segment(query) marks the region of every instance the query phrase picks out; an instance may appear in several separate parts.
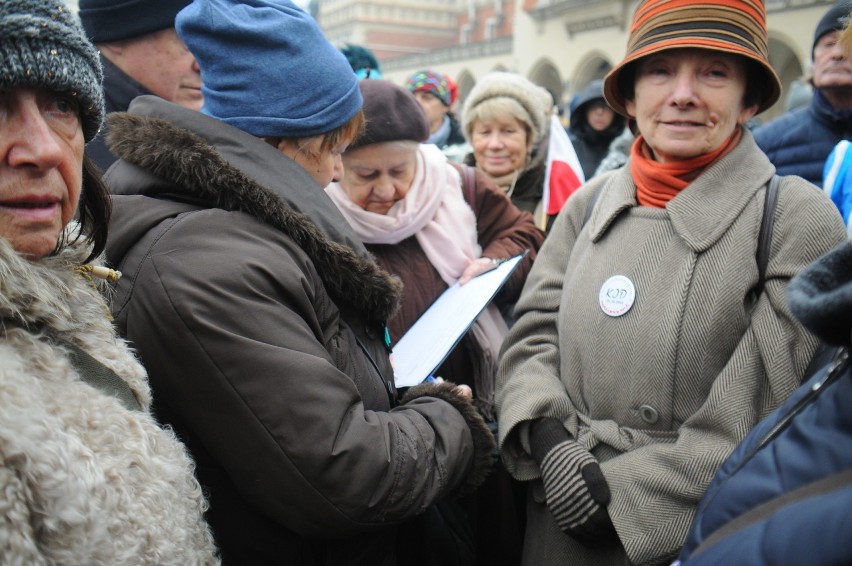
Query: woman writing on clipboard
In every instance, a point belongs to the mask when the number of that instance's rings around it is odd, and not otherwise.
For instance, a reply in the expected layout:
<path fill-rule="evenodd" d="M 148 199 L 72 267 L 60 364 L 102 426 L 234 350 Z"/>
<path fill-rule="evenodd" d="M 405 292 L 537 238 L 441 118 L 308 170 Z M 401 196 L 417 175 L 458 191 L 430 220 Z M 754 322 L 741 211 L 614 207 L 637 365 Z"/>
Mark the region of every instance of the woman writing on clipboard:
<path fill-rule="evenodd" d="M 327 186 L 327 192 L 381 266 L 402 279 L 404 288 L 400 311 L 387 323 L 394 344 L 448 287 L 457 281 L 463 284 L 472 278 L 493 268 L 496 261 L 530 250 L 494 301 L 497 308 L 513 304 L 518 297 L 537 250 L 545 237 L 535 226 L 531 215 L 516 208 L 486 175 L 471 168 L 450 163 L 435 146 L 422 143 L 430 134 L 426 118 L 415 98 L 405 89 L 385 80 L 368 79 L 360 82 L 367 125 L 364 133 L 343 154 L 344 174 L 341 180 Z M 493 418 L 493 385 L 496 356 L 506 325 L 494 306 L 489 307 L 434 374 L 448 381 L 471 386 L 480 409 L 487 418 Z M 486 340 L 492 336 L 498 337 L 497 344 Z"/>
<path fill-rule="evenodd" d="M 476 404 L 487 420 L 494 421 L 494 384 L 497 355 L 507 328 L 499 310 L 508 310 L 516 301 L 544 235 L 535 225 L 531 213 L 519 211 L 487 175 L 467 166 L 451 164 L 436 146 L 422 143 L 429 135 L 427 120 L 416 99 L 408 91 L 385 80 L 361 80 L 367 131 L 343 152 L 344 176 L 325 189 L 382 267 L 403 279 L 404 287 L 400 311 L 388 321 L 392 342 L 396 343 L 440 295 L 456 281 L 463 283 L 493 268 L 497 261 L 530 250 L 499 293 L 434 374 L 448 381 L 472 387 Z M 498 472 L 477 492 L 476 509 L 467 510 L 475 519 L 477 563 L 503 564 L 506 557 L 519 550 L 520 537 L 507 476 Z M 505 545 L 492 543 L 496 534 Z"/>

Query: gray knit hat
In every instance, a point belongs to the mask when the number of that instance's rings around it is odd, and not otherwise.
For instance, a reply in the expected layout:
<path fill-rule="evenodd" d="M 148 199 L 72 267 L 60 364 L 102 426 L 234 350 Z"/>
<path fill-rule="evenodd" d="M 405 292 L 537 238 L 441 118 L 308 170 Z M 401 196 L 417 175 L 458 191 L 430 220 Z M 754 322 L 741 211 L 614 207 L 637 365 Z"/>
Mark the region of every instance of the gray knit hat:
<path fill-rule="evenodd" d="M 102 85 L 102 71 L 98 53 L 86 37 L 76 18 L 62 0 L 1 0 L 0 5 L 0 91 L 16 87 L 46 88 L 52 91 L 69 94 L 78 101 L 85 140 L 90 141 L 100 129 L 104 116 L 104 99 Z"/>
<path fill-rule="evenodd" d="M 486 75 L 477 82 L 465 101 L 462 113 L 463 132 L 470 142 L 470 134 L 475 107 L 490 99 L 502 97 L 512 99 L 519 103 L 527 115 L 526 121 L 532 131 L 532 144 L 537 144 L 548 131 L 547 129 L 552 103 L 552 97 L 546 89 L 537 85 L 520 75 L 514 73 L 494 71 Z"/>

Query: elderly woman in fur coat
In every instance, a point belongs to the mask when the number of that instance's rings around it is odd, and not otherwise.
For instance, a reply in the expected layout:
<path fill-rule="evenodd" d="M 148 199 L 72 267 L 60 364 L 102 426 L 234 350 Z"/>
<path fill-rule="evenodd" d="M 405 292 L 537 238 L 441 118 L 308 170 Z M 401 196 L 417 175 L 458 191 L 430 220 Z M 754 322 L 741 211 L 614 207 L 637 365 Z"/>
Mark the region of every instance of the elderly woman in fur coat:
<path fill-rule="evenodd" d="M 95 137 L 104 115 L 98 55 L 60 0 L 7 0 L 0 5 L 0 62 L 4 70 L 0 84 L 0 275 L 0 560 L 5 564 L 217 564 L 212 538 L 203 519 L 205 502 L 186 450 L 171 431 L 160 429 L 150 413 L 151 398 L 143 368 L 115 334 L 98 287 L 98 277 L 116 274 L 92 261 L 104 247 L 109 204 L 106 191 L 83 161 L 84 143 Z M 79 205 L 79 223 L 72 221 Z"/>

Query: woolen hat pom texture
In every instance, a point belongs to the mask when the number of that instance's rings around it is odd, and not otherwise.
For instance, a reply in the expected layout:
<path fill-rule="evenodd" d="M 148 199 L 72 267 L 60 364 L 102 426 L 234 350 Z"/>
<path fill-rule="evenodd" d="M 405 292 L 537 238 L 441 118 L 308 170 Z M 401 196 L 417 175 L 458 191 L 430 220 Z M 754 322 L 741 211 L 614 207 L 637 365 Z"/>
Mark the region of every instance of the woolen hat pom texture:
<path fill-rule="evenodd" d="M 203 81 L 204 113 L 257 137 L 303 138 L 328 133 L 344 125 L 358 113 L 363 103 L 357 78 L 345 56 L 330 44 L 312 17 L 288 0 L 195 0 L 178 14 L 175 23 L 179 35 L 199 64 Z"/>
<path fill-rule="evenodd" d="M 464 135 L 469 137 L 473 110 L 478 106 L 489 99 L 502 97 L 512 99 L 519 103 L 527 115 L 527 123 L 532 131 L 532 144 L 538 144 L 547 131 L 552 102 L 552 98 L 546 89 L 537 85 L 520 75 L 513 73 L 496 71 L 485 75 L 477 82 L 466 99 L 462 113 Z"/>
<path fill-rule="evenodd" d="M 386 80 L 365 79 L 359 83 L 364 102 L 363 109 L 366 121 L 365 132 L 348 147 L 352 149 L 377 143 L 406 140 L 421 143 L 428 139 L 430 132 L 426 115 L 419 103 L 408 90 Z"/>
<path fill-rule="evenodd" d="M 79 102 L 82 130 L 86 141 L 90 141 L 100 129 L 104 116 L 103 76 L 98 52 L 88 40 L 76 18 L 62 0 L 1 0 L 0 5 L 0 91 L 18 87 L 43 88 L 71 96 Z"/>
<path fill-rule="evenodd" d="M 739 55 L 757 63 L 765 75 L 765 80 L 759 82 L 765 89 L 759 107 L 759 112 L 768 108 L 778 100 L 781 90 L 780 80 L 768 61 L 768 42 L 765 7 L 762 0 L 644 0 L 637 8 L 632 21 L 625 58 L 609 72 L 604 81 L 604 95 L 609 105 L 617 112 L 627 117 L 625 99 L 619 79 L 624 70 L 639 59 L 662 51 L 681 48 L 694 48 L 718 51 Z"/>
<path fill-rule="evenodd" d="M 164 29 L 173 28 L 176 14 L 192 0 L 79 0 L 79 17 L 89 38 L 96 43 L 119 41 L 152 33 Z"/>

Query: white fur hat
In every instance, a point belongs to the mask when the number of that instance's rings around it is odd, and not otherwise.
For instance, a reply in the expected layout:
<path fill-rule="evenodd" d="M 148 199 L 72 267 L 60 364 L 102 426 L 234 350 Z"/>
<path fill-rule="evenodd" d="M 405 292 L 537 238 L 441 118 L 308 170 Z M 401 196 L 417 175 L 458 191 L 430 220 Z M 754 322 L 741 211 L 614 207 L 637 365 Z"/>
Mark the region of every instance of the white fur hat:
<path fill-rule="evenodd" d="M 477 82 L 465 101 L 462 113 L 463 129 L 465 135 L 469 138 L 472 112 L 477 106 L 490 99 L 501 97 L 511 98 L 517 101 L 525 111 L 528 116 L 527 122 L 532 130 L 532 144 L 538 144 L 547 132 L 548 121 L 553 102 L 551 95 L 546 89 L 537 85 L 520 75 L 514 73 L 494 71 L 484 76 Z"/>

